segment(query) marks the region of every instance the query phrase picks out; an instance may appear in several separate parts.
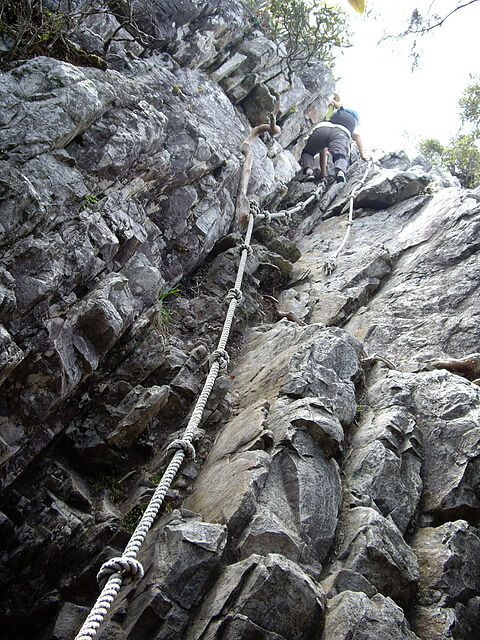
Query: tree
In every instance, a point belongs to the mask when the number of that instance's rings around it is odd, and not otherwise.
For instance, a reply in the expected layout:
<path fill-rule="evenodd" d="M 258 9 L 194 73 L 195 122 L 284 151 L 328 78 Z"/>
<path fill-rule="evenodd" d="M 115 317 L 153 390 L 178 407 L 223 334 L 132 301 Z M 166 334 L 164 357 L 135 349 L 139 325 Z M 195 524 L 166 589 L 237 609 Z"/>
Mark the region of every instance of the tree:
<path fill-rule="evenodd" d="M 458 135 L 453 138 L 448 145 L 444 146 L 436 139 L 427 139 L 422 141 L 419 146 L 419 150 L 435 165 L 444 167 L 460 180 L 463 187 L 470 188 L 480 185 L 480 78 L 471 76 L 473 83 L 467 87 L 459 101 L 463 131 L 461 129 Z"/>
<path fill-rule="evenodd" d="M 413 34 L 422 35 L 431 31 L 432 30 L 441 26 L 455 13 L 477 2 L 479 0 L 451 0 L 452 8 L 444 15 L 435 14 L 435 13 L 426 16 L 421 13 L 418 8 L 415 8 L 412 13 L 409 24 L 406 30 L 402 35 L 409 35 Z M 434 3 L 432 1 L 431 8 Z"/>
<path fill-rule="evenodd" d="M 250 2 L 253 13 L 265 35 L 275 42 L 278 54 L 283 64 L 283 69 L 287 74 L 290 80 L 293 73 L 305 68 L 312 58 L 321 60 L 327 64 L 333 65 L 335 49 L 349 46 L 349 33 L 346 13 L 336 6 L 331 6 L 325 2 L 316 0 L 272 0 L 268 2 L 259 2 L 254 0 Z"/>
<path fill-rule="evenodd" d="M 443 163 L 453 175 L 457 176 L 463 186 L 467 188 L 472 188 L 480 185 L 480 150 L 478 144 L 478 138 L 468 134 L 463 134 L 458 136 L 444 149 L 443 158 Z"/>
<path fill-rule="evenodd" d="M 5 51 L 0 52 L 0 59 L 7 65 L 15 61 L 42 55 L 56 57 L 75 63 L 90 64 L 94 66 L 103 66 L 103 61 L 97 56 L 91 55 L 81 50 L 72 42 L 71 37 L 73 33 L 86 16 L 105 11 L 96 0 L 86 0 L 82 4 L 71 0 L 65 0 L 54 10 L 41 0 L 0 0 L 0 35 L 7 46 Z"/>
<path fill-rule="evenodd" d="M 429 159 L 434 165 L 439 166 L 442 164 L 442 160 L 444 151 L 444 146 L 436 139 L 429 138 L 422 140 L 419 144 L 419 151 Z"/>
<path fill-rule="evenodd" d="M 421 38 L 444 24 L 453 14 L 474 4 L 480 0 L 450 0 L 450 9 L 442 15 L 435 13 L 429 13 L 434 6 L 436 0 L 432 0 L 426 14 L 422 13 L 417 7 L 413 10 L 408 23 L 405 29 L 399 33 L 394 34 L 390 33 L 386 33 L 380 40 L 411 38 L 411 49 L 410 56 L 412 60 L 412 70 L 418 66 L 420 56 L 419 49 L 419 42 Z"/>
<path fill-rule="evenodd" d="M 470 124 L 473 128 L 473 135 L 480 139 L 480 83 L 476 82 L 468 87 L 458 102 L 462 112 L 462 124 Z"/>

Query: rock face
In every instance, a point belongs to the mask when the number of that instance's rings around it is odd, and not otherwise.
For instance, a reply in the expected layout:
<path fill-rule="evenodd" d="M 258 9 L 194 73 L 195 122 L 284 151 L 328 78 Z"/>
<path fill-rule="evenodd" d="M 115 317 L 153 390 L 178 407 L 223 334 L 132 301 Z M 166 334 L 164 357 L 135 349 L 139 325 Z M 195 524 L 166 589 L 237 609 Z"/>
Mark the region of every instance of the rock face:
<path fill-rule="evenodd" d="M 235 370 L 235 388 L 239 385 L 243 392 L 237 403 L 236 415 L 221 431 L 186 503 L 187 508 L 200 513 L 209 521 L 225 523 L 240 558 L 259 552 L 266 547 L 298 562 L 320 567 L 332 545 L 341 497 L 341 485 L 338 465 L 333 456 L 341 448 L 344 438 L 342 423 L 347 424 L 353 419 L 356 409 L 353 379 L 360 374 L 358 358 L 361 350 L 360 343 L 341 330 L 326 330 L 318 325 L 299 327 L 287 321 L 281 321 L 268 330 L 262 330 L 252 336 L 245 348 L 246 354 Z M 215 483 L 215 478 L 222 478 L 221 484 Z"/>
<path fill-rule="evenodd" d="M 242 250 L 243 230 L 234 226 L 236 194 L 244 159 L 240 146 L 252 127 L 265 122 L 279 98 L 280 135 L 255 138 L 249 196 L 270 213 L 287 209 L 317 193 L 305 210 L 272 220 L 257 219 L 229 345 L 231 365 L 218 376 L 193 441 L 197 457 L 185 460 L 138 555 L 146 574 L 140 582 L 126 582 L 98 636 L 106 640 L 252 640 L 314 640 L 379 638 L 403 640 L 475 640 L 480 634 L 480 586 L 480 401 L 478 387 L 470 379 L 430 364 L 478 353 L 479 192 L 467 192 L 419 158 L 412 162 L 402 153 L 391 153 L 370 166 L 355 199 L 351 233 L 331 272 L 323 264 L 334 256 L 347 228 L 349 197 L 368 167 L 359 159 L 350 166 L 347 183 L 323 188 L 292 181 L 305 130 L 324 116 L 333 84 L 331 72 L 318 61 L 286 81 L 274 46 L 249 18 L 242 2 L 134 2 L 127 21 L 123 6 L 89 18 L 72 37 L 88 54 L 102 54 L 106 69 L 82 67 L 40 56 L 2 73 L 0 80 L 0 244 L 0 446 L 1 622 L 7 638 L 73 639 L 96 598 L 95 575 L 105 559 L 120 555 L 169 462 L 167 445 L 182 434 L 217 345 Z"/>

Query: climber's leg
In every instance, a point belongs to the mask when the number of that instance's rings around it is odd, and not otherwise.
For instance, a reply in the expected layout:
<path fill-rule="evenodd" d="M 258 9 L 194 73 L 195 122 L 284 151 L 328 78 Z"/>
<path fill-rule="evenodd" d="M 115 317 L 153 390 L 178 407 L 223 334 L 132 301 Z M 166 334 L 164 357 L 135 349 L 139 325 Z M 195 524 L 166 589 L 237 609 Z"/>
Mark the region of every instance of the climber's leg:
<path fill-rule="evenodd" d="M 336 172 L 341 171 L 345 173 L 348 166 L 348 160 L 350 149 L 350 138 L 345 132 L 339 129 L 333 129 L 330 137 L 329 148 L 332 155 Z"/>
<path fill-rule="evenodd" d="M 321 126 L 314 130 L 308 139 L 301 156 L 300 162 L 304 172 L 308 169 L 313 169 L 314 165 L 314 157 L 324 148 L 328 146 L 329 142 L 329 130 L 326 128 Z"/>

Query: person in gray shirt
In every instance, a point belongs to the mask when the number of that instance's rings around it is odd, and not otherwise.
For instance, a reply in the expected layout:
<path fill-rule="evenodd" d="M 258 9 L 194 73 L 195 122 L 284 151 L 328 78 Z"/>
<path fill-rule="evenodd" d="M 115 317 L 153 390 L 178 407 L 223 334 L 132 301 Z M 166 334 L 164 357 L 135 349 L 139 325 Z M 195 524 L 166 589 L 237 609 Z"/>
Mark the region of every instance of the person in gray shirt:
<path fill-rule="evenodd" d="M 357 111 L 340 107 L 332 114 L 330 119 L 319 124 L 313 131 L 309 137 L 301 155 L 301 163 L 303 170 L 303 181 L 314 181 L 314 156 L 321 152 L 320 163 L 322 178 L 327 178 L 327 149 L 332 154 L 337 182 L 345 182 L 346 178 L 345 174 L 349 163 L 350 148 L 352 139 L 356 142 L 362 159 L 366 160 L 361 137 L 355 130 L 359 123 L 359 117 Z"/>

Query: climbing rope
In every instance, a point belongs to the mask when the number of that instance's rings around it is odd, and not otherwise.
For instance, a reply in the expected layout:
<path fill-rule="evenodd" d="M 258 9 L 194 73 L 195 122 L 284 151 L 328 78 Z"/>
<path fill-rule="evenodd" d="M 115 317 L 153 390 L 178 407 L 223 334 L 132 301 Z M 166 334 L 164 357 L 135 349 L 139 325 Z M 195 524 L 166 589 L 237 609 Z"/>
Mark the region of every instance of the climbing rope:
<path fill-rule="evenodd" d="M 255 215 L 255 219 L 261 221 L 268 223 L 272 220 L 284 218 L 289 219 L 294 214 L 304 210 L 309 204 L 323 195 L 325 187 L 322 183 L 307 199 L 288 209 L 272 213 L 265 211 L 259 212 Z"/>
<path fill-rule="evenodd" d="M 246 194 L 252 163 L 250 144 L 254 137 L 269 130 L 273 133 L 280 133 L 273 115 L 269 125 L 256 126 L 241 146 L 246 156 L 237 202 L 237 220 L 248 217 L 244 241 L 240 246 L 241 254 L 234 285 L 227 294 L 225 300 L 228 306 L 223 327 L 216 350 L 210 355 L 210 368 L 204 385 L 182 437 L 173 441 L 166 449 L 174 454 L 141 519 L 124 550 L 122 556 L 113 558 L 104 563 L 96 576 L 102 591 L 74 640 L 90 640 L 95 637 L 108 612 L 119 593 L 125 578 L 140 580 L 144 574 L 144 569 L 136 557 L 160 509 L 166 494 L 186 457 L 195 458 L 195 451 L 192 442 L 203 416 L 204 410 L 220 370 L 228 366 L 229 356 L 225 349 L 230 333 L 237 304 L 241 301 L 243 296 L 241 288 L 248 256 L 252 253 L 251 238 L 255 220 L 260 214 L 258 204 L 247 200 Z"/>
<path fill-rule="evenodd" d="M 97 575 L 97 580 L 102 590 L 97 600 L 74 640 L 93 640 L 126 579 L 139 580 L 145 575 L 143 567 L 136 557 L 157 516 L 166 494 L 186 457 L 195 459 L 196 452 L 192 442 L 203 416 L 206 404 L 211 393 L 220 370 L 228 366 L 229 358 L 226 348 L 231 329 L 236 308 L 243 296 L 241 289 L 248 256 L 252 254 L 251 239 L 254 224 L 258 221 L 270 222 L 272 219 L 289 218 L 295 213 L 302 211 L 312 202 L 323 194 L 324 186 L 320 186 L 304 201 L 288 209 L 273 213 L 265 211 L 261 212 L 256 201 L 249 201 L 246 194 L 252 166 L 251 141 L 257 136 L 266 131 L 279 134 L 280 130 L 275 123 L 275 118 L 273 113 L 269 124 L 256 126 L 242 144 L 245 161 L 239 185 L 236 216 L 237 222 L 248 219 L 243 243 L 239 246 L 241 253 L 235 283 L 225 297 L 228 307 L 223 327 L 216 350 L 210 356 L 210 368 L 204 385 L 182 437 L 170 443 L 166 450 L 173 455 L 140 521 L 120 557 L 111 558 L 103 564 Z"/>
<path fill-rule="evenodd" d="M 203 388 L 197 401 L 182 438 L 175 440 L 167 447 L 167 451 L 174 451 L 173 456 L 148 506 L 127 545 L 121 557 L 112 558 L 103 564 L 96 577 L 102 590 L 95 604 L 77 635 L 75 640 L 91 640 L 96 634 L 98 630 L 120 590 L 125 577 L 139 579 L 143 577 L 144 571 L 136 556 L 159 511 L 166 494 L 179 470 L 185 457 L 195 458 L 195 450 L 192 441 L 203 416 L 206 404 L 220 370 L 228 366 L 229 357 L 225 349 L 231 329 L 236 307 L 242 298 L 241 286 L 248 256 L 251 252 L 250 242 L 255 218 L 250 212 L 244 242 L 241 246 L 241 255 L 234 287 L 227 293 L 226 300 L 228 307 L 221 335 L 216 350 L 210 355 L 210 369 Z"/>
<path fill-rule="evenodd" d="M 370 159 L 361 180 L 355 186 L 350 195 L 349 202 L 349 212 L 346 224 L 347 228 L 342 241 L 340 245 L 332 257 L 326 259 L 323 266 L 326 275 L 330 275 L 335 269 L 337 265 L 337 258 L 347 243 L 353 223 L 353 213 L 354 201 L 357 193 L 364 183 L 372 165 L 373 161 Z"/>
<path fill-rule="evenodd" d="M 240 177 L 237 194 L 236 211 L 236 224 L 241 226 L 247 221 L 250 208 L 250 204 L 247 195 L 248 185 L 250 178 L 253 161 L 253 155 L 251 149 L 251 143 L 255 138 L 267 131 L 277 135 L 281 131 L 275 121 L 279 109 L 280 103 L 279 96 L 277 96 L 275 106 L 273 113 L 269 115 L 270 123 L 259 125 L 252 129 L 250 133 L 241 145 L 241 150 L 245 157 L 244 163 Z"/>

